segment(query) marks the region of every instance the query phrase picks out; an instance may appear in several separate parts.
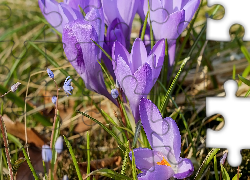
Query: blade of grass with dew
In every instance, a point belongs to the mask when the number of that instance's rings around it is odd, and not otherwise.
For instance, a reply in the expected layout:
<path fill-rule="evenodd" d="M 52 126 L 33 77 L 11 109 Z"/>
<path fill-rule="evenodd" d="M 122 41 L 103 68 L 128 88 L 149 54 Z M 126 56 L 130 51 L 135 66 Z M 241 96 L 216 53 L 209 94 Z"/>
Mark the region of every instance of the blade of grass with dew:
<path fill-rule="evenodd" d="M 86 134 L 87 138 L 87 175 L 90 174 L 90 140 L 89 131 L 87 131 L 87 136 Z M 90 180 L 90 177 L 88 177 L 87 180 Z"/>
<path fill-rule="evenodd" d="M 100 122 L 94 118 L 85 113 L 78 110 L 75 112 L 77 112 L 92 120 L 98 124 L 99 125 L 112 136 L 116 139 L 117 142 L 120 146 L 123 151 L 127 150 L 126 149 L 123 144 L 117 136 L 104 125 Z"/>
<path fill-rule="evenodd" d="M 66 144 L 69 150 L 71 157 L 73 161 L 73 163 L 75 167 L 77 174 L 79 180 L 83 180 L 82 177 L 82 175 L 81 175 L 79 167 L 74 153 L 72 147 L 70 143 L 65 136 L 63 136 Z"/>
<path fill-rule="evenodd" d="M 32 173 L 34 178 L 36 179 L 34 180 L 39 180 L 39 179 L 34 169 L 34 167 L 33 167 L 31 162 L 24 147 L 22 147 L 22 150 L 28 165 Z"/>
<path fill-rule="evenodd" d="M 126 144 L 126 150 L 124 154 L 125 154 L 124 157 L 122 165 L 121 174 L 124 175 L 125 173 L 126 168 L 127 164 L 127 162 L 129 151 L 129 141 L 127 141 Z"/>
<path fill-rule="evenodd" d="M 210 162 L 220 149 L 218 148 L 213 148 L 208 154 L 202 163 L 194 179 L 196 180 L 200 180 L 202 176 L 204 171 L 207 167 Z"/>
<path fill-rule="evenodd" d="M 172 82 L 171 85 L 164 98 L 159 109 L 162 115 L 163 115 L 166 107 L 169 100 L 169 94 L 170 96 L 176 83 L 178 79 L 180 74 L 186 63 L 189 59 L 190 57 L 186 58 L 185 58 L 181 65 L 181 66 L 176 76 Z"/>
<path fill-rule="evenodd" d="M 215 154 L 214 159 L 214 165 L 215 179 L 218 180 L 219 180 L 219 176 L 217 166 L 217 159 Z"/>
<path fill-rule="evenodd" d="M 141 39 L 143 42 L 144 38 L 146 29 L 148 21 L 146 20 L 148 20 L 149 12 L 150 11 L 148 11 L 144 21 L 141 35 Z"/>
<path fill-rule="evenodd" d="M 231 179 L 234 180 L 238 180 L 237 174 Z M 239 179 L 242 175 L 241 172 L 240 174 L 239 172 Z"/>
<path fill-rule="evenodd" d="M 10 93 L 5 96 L 6 97 L 11 100 L 12 100 L 13 103 L 12 106 L 15 104 L 19 107 L 23 107 L 25 103 L 18 95 L 17 97 L 14 93 Z M 46 126 L 50 126 L 52 125 L 50 121 L 45 117 L 43 116 L 39 113 L 35 113 L 34 115 L 33 113 L 34 119 L 35 121 L 39 122 L 43 125 Z M 3 94 L 9 90 L 7 89 L 1 85 L 0 86 L 0 93 Z M 28 104 L 27 105 L 27 111 L 30 111 L 34 109 Z"/>
<path fill-rule="evenodd" d="M 99 175 L 103 176 L 108 177 L 115 180 L 132 180 L 132 179 L 124 175 L 118 173 L 111 169 L 104 168 L 102 169 L 96 170 L 91 172 L 86 178 L 85 176 L 85 179 L 92 175 Z"/>
<path fill-rule="evenodd" d="M 136 168 L 135 161 L 134 152 L 132 148 L 132 171 L 133 179 L 136 180 L 137 179 Z"/>
<path fill-rule="evenodd" d="M 120 98 L 119 96 L 118 99 L 118 100 L 122 108 L 122 110 L 124 114 L 127 125 L 128 128 L 132 129 L 132 127 L 129 120 L 127 113 L 125 109 L 125 107 L 121 99 Z"/>

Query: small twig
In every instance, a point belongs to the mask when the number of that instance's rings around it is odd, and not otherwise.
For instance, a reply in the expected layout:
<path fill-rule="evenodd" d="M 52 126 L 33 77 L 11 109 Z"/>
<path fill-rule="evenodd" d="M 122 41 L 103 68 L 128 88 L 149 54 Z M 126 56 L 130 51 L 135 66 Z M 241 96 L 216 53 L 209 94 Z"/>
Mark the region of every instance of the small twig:
<path fill-rule="evenodd" d="M 11 160 L 8 147 L 8 141 L 6 135 L 7 134 L 6 131 L 4 124 L 4 122 L 2 117 L 0 114 L 0 124 L 3 138 L 5 149 L 7 159 L 8 163 L 9 173 L 11 180 L 14 180 L 12 167 L 11 162 Z M 5 94 L 7 94 L 6 92 Z"/>
<path fill-rule="evenodd" d="M 237 180 L 239 180 L 239 167 L 238 165 L 237 174 Z"/>
<path fill-rule="evenodd" d="M 54 118 L 52 131 L 50 145 L 51 150 L 53 147 L 52 146 L 53 142 L 54 138 L 53 140 L 54 132 L 55 124 L 57 116 L 58 104 L 58 95 L 59 89 L 57 84 L 55 80 L 54 78 L 53 80 L 56 86 L 57 92 L 57 96 L 56 105 Z"/>

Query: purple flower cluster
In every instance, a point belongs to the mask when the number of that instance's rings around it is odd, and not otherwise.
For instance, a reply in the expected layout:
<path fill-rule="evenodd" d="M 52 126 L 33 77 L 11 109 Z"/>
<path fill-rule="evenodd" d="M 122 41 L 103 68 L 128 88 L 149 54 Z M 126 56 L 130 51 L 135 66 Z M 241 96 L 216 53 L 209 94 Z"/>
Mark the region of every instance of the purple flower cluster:
<path fill-rule="evenodd" d="M 128 97 L 132 112 L 136 122 L 141 119 L 143 126 L 152 149 L 139 148 L 134 151 L 136 163 L 137 167 L 144 173 L 139 174 L 139 179 L 169 179 L 170 177 L 183 178 L 190 176 L 193 171 L 193 166 L 190 160 L 180 157 L 181 138 L 179 130 L 174 120 L 170 118 L 162 119 L 157 107 L 146 98 L 157 80 L 159 76 L 164 62 L 165 52 L 165 40 L 167 39 L 168 47 L 169 65 L 173 66 L 175 58 L 176 40 L 188 25 L 199 6 L 201 0 L 149 0 L 150 10 L 150 17 L 148 20 L 144 42 L 139 38 L 135 39 L 131 50 L 130 45 L 130 37 L 134 16 L 138 12 L 143 22 L 148 11 L 148 0 L 65 0 L 61 3 L 58 3 L 54 0 L 38 0 L 42 12 L 47 21 L 59 32 L 62 33 L 62 41 L 64 44 L 64 51 L 69 61 L 83 80 L 87 89 L 105 96 L 117 105 L 118 89 L 125 102 Z M 112 89 L 110 94 L 104 82 L 104 78 L 100 64 L 101 58 L 116 83 L 116 89 Z M 149 24 L 152 24 L 153 34 L 155 42 L 154 48 L 150 49 L 146 40 L 151 40 L 149 29 Z M 63 90 L 70 95 L 73 88 L 70 84 L 71 80 L 68 76 L 64 83 Z M 108 53 L 109 57 L 100 50 L 96 43 Z M 167 127 L 169 131 L 165 135 L 160 135 Z M 54 79 L 53 73 L 48 69 L 48 75 Z M 105 25 L 108 27 L 105 34 Z M 84 11 L 85 15 L 83 16 L 81 9 Z M 112 61 L 108 58 L 112 56 Z M 157 121 L 152 121 L 152 118 Z"/>

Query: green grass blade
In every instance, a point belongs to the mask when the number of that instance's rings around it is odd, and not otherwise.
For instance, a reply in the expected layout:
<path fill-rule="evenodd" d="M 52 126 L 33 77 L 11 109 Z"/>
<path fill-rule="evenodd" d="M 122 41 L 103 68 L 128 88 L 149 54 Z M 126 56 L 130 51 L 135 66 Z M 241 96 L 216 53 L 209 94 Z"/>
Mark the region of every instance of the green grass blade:
<path fill-rule="evenodd" d="M 136 125 L 135 134 L 133 139 L 132 148 L 134 148 L 138 139 L 141 129 L 141 120 L 139 120 Z"/>
<path fill-rule="evenodd" d="M 186 58 L 185 58 L 181 65 L 179 70 L 177 74 L 171 84 L 171 85 L 164 98 L 159 109 L 162 115 L 163 115 L 167 104 L 169 100 L 169 94 L 170 96 L 176 83 L 178 79 L 180 74 L 186 63 L 190 58 L 190 57 Z"/>
<path fill-rule="evenodd" d="M 82 177 L 82 175 L 81 175 L 79 167 L 74 153 L 72 147 L 70 143 L 65 136 L 63 136 L 66 144 L 69 150 L 71 157 L 73 161 L 73 163 L 75 167 L 77 174 L 79 180 L 83 180 Z"/>
<path fill-rule="evenodd" d="M 94 44 L 98 46 L 105 55 L 112 61 L 112 59 L 108 53 L 97 43 L 93 40 L 91 39 L 94 43 Z"/>
<path fill-rule="evenodd" d="M 133 179 L 136 180 L 137 178 L 136 168 L 135 161 L 134 152 L 132 148 L 132 171 Z"/>
<path fill-rule="evenodd" d="M 218 180 L 219 180 L 219 176 L 217 166 L 217 159 L 215 154 L 214 159 L 214 165 L 215 179 Z"/>
<path fill-rule="evenodd" d="M 25 149 L 24 148 L 23 146 L 22 149 L 22 150 L 26 160 L 31 171 L 35 179 L 35 180 L 39 180 L 39 179 L 35 171 L 34 167 L 33 167 L 31 162 L 27 154 Z"/>
<path fill-rule="evenodd" d="M 132 180 L 132 179 L 124 175 L 118 173 L 111 169 L 104 168 L 102 169 L 96 170 L 91 172 L 87 177 L 91 176 L 92 175 L 99 175 L 103 176 L 108 177 L 115 180 Z"/>
<path fill-rule="evenodd" d="M 212 149 L 208 154 L 201 165 L 194 179 L 196 180 L 200 180 L 202 176 L 204 171 L 207 167 L 210 162 L 220 149 L 218 148 L 214 149 Z"/>
<path fill-rule="evenodd" d="M 226 170 L 223 166 L 224 165 L 221 165 L 221 169 L 222 177 L 223 180 L 230 180 L 229 174 L 228 174 Z"/>
<path fill-rule="evenodd" d="M 92 120 L 99 125 L 112 136 L 116 139 L 117 143 L 118 143 L 124 152 L 126 149 L 120 139 L 110 130 L 104 125 L 100 122 L 94 118 L 83 112 L 77 110 L 76 112 L 77 112 Z"/>
<path fill-rule="evenodd" d="M 143 42 L 144 38 L 146 29 L 148 17 L 149 15 L 149 11 L 148 11 L 144 21 L 143 27 L 141 35 L 141 39 Z"/>
<path fill-rule="evenodd" d="M 234 63 L 233 67 L 233 71 L 232 78 L 234 81 L 236 77 L 236 67 Z"/>
<path fill-rule="evenodd" d="M 249 86 L 250 86 L 250 80 L 247 79 L 239 75 L 238 74 L 239 79 L 244 83 Z"/>
<path fill-rule="evenodd" d="M 87 174 L 90 174 L 90 142 L 89 131 L 87 131 Z M 90 177 L 88 177 L 87 180 L 90 180 Z"/>

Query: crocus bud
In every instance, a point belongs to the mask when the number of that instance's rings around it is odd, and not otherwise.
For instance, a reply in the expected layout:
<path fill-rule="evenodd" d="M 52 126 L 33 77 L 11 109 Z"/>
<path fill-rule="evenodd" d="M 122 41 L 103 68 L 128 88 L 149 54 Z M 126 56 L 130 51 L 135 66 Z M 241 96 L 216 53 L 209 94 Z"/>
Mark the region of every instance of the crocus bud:
<path fill-rule="evenodd" d="M 47 67 L 47 72 L 49 77 L 53 79 L 54 77 L 54 75 L 52 71 L 48 68 Z"/>
<path fill-rule="evenodd" d="M 44 162 L 49 162 L 52 158 L 52 152 L 49 146 L 47 145 L 43 145 L 42 148 L 42 158 Z"/>
<path fill-rule="evenodd" d="M 223 165 L 224 164 L 227 157 L 227 152 L 225 152 L 220 160 L 220 165 Z"/>
<path fill-rule="evenodd" d="M 16 91 L 18 87 L 18 86 L 22 83 L 19 82 L 15 83 L 15 84 L 11 86 L 11 91 L 14 92 Z"/>
<path fill-rule="evenodd" d="M 111 91 L 111 95 L 114 99 L 118 98 L 119 94 L 117 89 L 112 89 Z"/>
<path fill-rule="evenodd" d="M 59 136 L 56 141 L 55 146 L 55 150 L 58 152 L 56 153 L 61 153 L 63 149 L 63 140 L 62 136 Z"/>
<path fill-rule="evenodd" d="M 69 180 L 67 175 L 64 175 L 63 180 Z"/>
<path fill-rule="evenodd" d="M 56 106 L 57 97 L 55 96 L 52 97 L 52 101 Z"/>

